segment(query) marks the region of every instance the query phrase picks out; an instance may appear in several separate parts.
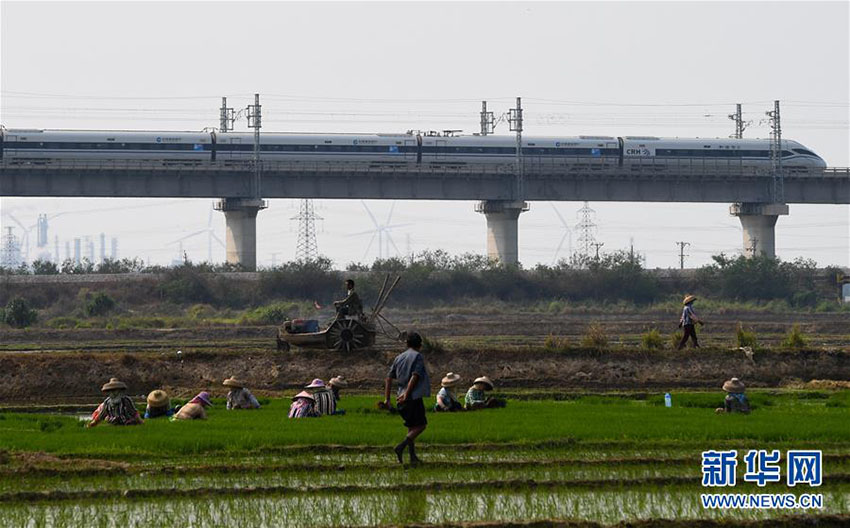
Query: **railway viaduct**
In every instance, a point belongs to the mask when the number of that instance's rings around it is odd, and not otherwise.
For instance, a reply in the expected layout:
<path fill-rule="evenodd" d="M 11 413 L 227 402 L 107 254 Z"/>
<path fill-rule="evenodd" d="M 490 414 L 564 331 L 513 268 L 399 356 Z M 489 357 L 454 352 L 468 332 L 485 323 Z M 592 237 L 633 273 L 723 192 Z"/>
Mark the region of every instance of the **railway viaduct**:
<path fill-rule="evenodd" d="M 744 248 L 773 256 L 775 249 L 775 225 L 779 216 L 789 214 L 789 204 L 850 204 L 850 168 L 815 169 L 784 174 L 782 199 L 776 200 L 775 180 L 768 172 L 721 160 L 667 165 L 644 163 L 625 167 L 572 164 L 569 169 L 529 158 L 524 161 L 522 188 L 516 185 L 516 164 L 498 164 L 469 166 L 383 165 L 355 162 L 263 162 L 260 167 L 261 181 L 257 189 L 255 166 L 250 162 L 235 164 L 202 163 L 190 165 L 145 161 L 65 161 L 40 164 L 15 164 L 0 161 L 0 197 L 141 197 L 218 198 L 217 208 L 225 214 L 227 261 L 251 270 L 256 268 L 256 216 L 267 205 L 263 198 L 466 200 L 479 201 L 475 209 L 487 218 L 487 253 L 505 263 L 518 263 L 518 218 L 532 201 L 578 201 L 699 202 L 730 203 L 730 212 L 742 222 Z"/>

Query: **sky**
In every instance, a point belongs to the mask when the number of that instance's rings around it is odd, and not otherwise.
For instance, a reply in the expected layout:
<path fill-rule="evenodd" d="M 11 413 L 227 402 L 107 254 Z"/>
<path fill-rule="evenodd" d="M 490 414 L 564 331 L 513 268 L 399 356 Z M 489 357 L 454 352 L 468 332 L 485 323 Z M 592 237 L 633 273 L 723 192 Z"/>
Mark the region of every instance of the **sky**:
<path fill-rule="evenodd" d="M 217 126 L 222 96 L 239 112 L 261 94 L 264 132 L 393 132 L 457 129 L 476 133 L 482 99 L 500 117 L 522 96 L 526 136 L 589 134 L 728 137 L 735 129 L 728 115 L 742 102 L 748 137 L 769 137 L 765 111 L 781 100 L 783 138 L 798 140 L 835 167 L 850 167 L 850 4 L 846 2 L 469 2 L 343 2 L 4 2 L 0 2 L 0 123 L 8 128 L 195 130 Z M 224 215 L 211 211 L 212 200 L 0 198 L 0 224 L 23 234 L 13 218 L 29 229 L 41 214 L 48 214 L 50 250 L 57 235 L 63 259 L 66 241 L 90 238 L 99 250 L 99 234 L 118 239 L 118 257 L 138 257 L 155 264 L 169 264 L 184 251 L 192 261 L 224 261 L 224 248 L 209 233 L 224 241 Z M 319 251 L 341 267 L 351 262 L 370 262 L 380 255 L 367 207 L 381 223 L 396 225 L 384 257 L 439 248 L 453 254 L 486 252 L 485 219 L 474 211 L 474 202 L 317 200 Z M 708 264 L 715 253 L 742 253 L 742 229 L 725 204 L 594 202 L 596 237 L 606 251 L 635 247 L 650 268 L 679 267 L 678 241 L 688 242 L 686 268 Z M 850 266 L 850 206 L 793 205 L 777 224 L 776 254 L 783 259 L 812 258 L 822 265 Z M 520 260 L 526 268 L 568 257 L 570 227 L 574 246 L 581 202 L 535 202 L 520 218 Z M 258 215 L 258 264 L 266 266 L 295 258 L 297 201 L 276 199 Z M 38 257 L 33 229 L 30 234 L 30 259 Z M 510 134 L 506 122 L 499 122 L 496 134 Z M 235 130 L 248 130 L 245 118 L 239 118 Z"/>

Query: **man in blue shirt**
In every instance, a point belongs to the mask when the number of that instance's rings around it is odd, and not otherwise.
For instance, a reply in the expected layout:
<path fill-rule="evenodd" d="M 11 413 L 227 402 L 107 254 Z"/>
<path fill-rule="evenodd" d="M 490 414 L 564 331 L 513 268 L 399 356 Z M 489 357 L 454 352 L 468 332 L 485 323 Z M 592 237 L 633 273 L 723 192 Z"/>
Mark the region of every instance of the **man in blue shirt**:
<path fill-rule="evenodd" d="M 407 350 L 395 358 L 385 380 L 385 406 L 389 406 L 390 402 L 391 387 L 393 380 L 397 380 L 397 407 L 406 427 L 408 432 L 404 440 L 394 448 L 398 461 L 403 464 L 403 453 L 405 448 L 409 448 L 410 460 L 411 464 L 418 464 L 419 460 L 415 452 L 415 439 L 425 430 L 427 423 L 424 404 L 422 398 L 430 396 L 430 379 L 425 367 L 424 360 L 420 352 L 422 345 L 422 338 L 417 332 L 411 332 L 407 338 Z"/>

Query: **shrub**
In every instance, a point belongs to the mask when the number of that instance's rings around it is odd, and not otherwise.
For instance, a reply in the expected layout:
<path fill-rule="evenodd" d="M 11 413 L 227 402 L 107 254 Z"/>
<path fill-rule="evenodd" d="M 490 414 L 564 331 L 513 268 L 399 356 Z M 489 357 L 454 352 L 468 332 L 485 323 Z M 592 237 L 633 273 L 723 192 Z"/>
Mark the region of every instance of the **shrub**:
<path fill-rule="evenodd" d="M 790 348 L 800 349 L 806 346 L 807 342 L 798 324 L 795 323 L 781 344 L 785 347 Z"/>
<path fill-rule="evenodd" d="M 641 340 L 643 348 L 648 349 L 659 349 L 663 348 L 664 342 L 663 337 L 657 329 L 653 328 L 641 336 Z"/>
<path fill-rule="evenodd" d="M 598 323 L 591 323 L 588 327 L 586 332 L 582 339 L 581 343 L 582 347 L 589 348 L 595 348 L 600 349 L 606 347 L 608 344 L 608 338 L 602 325 Z"/>
<path fill-rule="evenodd" d="M 746 331 L 743 327 L 740 321 L 737 326 L 736 333 L 736 342 L 739 347 L 747 347 L 756 348 L 757 342 L 756 333 L 753 331 Z"/>
<path fill-rule="evenodd" d="M 444 343 L 434 338 L 428 338 L 427 336 L 423 336 L 422 351 L 426 353 L 436 353 L 441 354 L 446 352 L 447 350 Z"/>
<path fill-rule="evenodd" d="M 550 333 L 544 340 L 544 348 L 549 351 L 558 352 L 562 352 L 567 350 L 570 348 L 570 344 L 568 338 L 554 335 Z"/>
<path fill-rule="evenodd" d="M 291 303 L 276 303 L 271 305 L 259 307 L 249 312 L 242 318 L 242 322 L 246 324 L 260 324 L 279 325 L 289 318 L 287 313 L 293 309 L 294 305 Z"/>
<path fill-rule="evenodd" d="M 107 294 L 103 292 L 98 292 L 94 294 L 87 294 L 84 303 L 84 311 L 89 316 L 100 316 L 105 315 L 113 309 L 115 305 L 115 301 Z"/>
<path fill-rule="evenodd" d="M 685 333 L 681 330 L 677 330 L 670 335 L 670 341 L 672 348 L 676 349 L 679 345 Z"/>
<path fill-rule="evenodd" d="M 26 300 L 22 298 L 17 297 L 10 300 L 5 309 L 4 319 L 7 324 L 15 328 L 24 328 L 29 326 L 35 322 L 37 318 L 37 314 L 36 310 L 30 308 Z"/>
<path fill-rule="evenodd" d="M 47 327 L 58 329 L 65 329 L 76 328 L 78 324 L 78 320 L 73 317 L 69 317 L 63 316 L 50 319 L 46 323 Z"/>

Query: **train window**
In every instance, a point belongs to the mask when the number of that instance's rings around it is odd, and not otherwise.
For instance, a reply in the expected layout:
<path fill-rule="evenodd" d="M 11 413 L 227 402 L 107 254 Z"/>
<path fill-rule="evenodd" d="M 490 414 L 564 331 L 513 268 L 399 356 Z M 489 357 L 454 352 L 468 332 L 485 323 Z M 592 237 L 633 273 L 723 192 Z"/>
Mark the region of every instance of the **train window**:
<path fill-rule="evenodd" d="M 795 152 L 799 154 L 817 157 L 818 156 L 814 153 L 808 150 L 804 149 L 793 149 L 794 151 Z"/>

